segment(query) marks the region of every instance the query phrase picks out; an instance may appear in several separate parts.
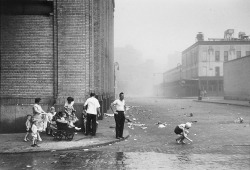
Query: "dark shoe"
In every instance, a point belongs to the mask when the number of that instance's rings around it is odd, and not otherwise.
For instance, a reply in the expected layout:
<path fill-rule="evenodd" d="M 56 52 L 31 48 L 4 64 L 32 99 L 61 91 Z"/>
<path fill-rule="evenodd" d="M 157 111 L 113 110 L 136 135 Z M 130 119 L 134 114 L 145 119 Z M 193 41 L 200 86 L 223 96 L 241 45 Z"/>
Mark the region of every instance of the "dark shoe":
<path fill-rule="evenodd" d="M 32 144 L 31 147 L 35 147 L 36 145 L 37 144 Z"/>
<path fill-rule="evenodd" d="M 120 137 L 116 137 L 116 139 L 120 139 Z"/>
<path fill-rule="evenodd" d="M 86 133 L 83 135 L 87 136 L 90 135 Z"/>

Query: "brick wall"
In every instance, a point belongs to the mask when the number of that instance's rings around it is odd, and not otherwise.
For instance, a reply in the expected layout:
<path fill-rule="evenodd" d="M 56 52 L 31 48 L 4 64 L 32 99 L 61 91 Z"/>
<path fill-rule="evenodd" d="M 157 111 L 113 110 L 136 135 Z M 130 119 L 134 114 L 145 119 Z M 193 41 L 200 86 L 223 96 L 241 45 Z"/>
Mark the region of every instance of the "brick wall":
<path fill-rule="evenodd" d="M 49 98 L 53 96 L 53 57 L 53 44 L 52 40 L 53 36 L 52 27 L 52 17 L 48 16 L 30 15 L 22 15 L 14 16 L 11 15 L 7 16 L 1 16 L 1 79 L 1 89 L 0 93 L 1 97 L 12 98 L 33 98 L 39 96 L 43 98 Z"/>
<path fill-rule="evenodd" d="M 35 11 L 31 9 L 24 14 L 20 11 L 14 15 L 5 15 L 1 14 L 1 37 L 0 59 L 1 69 L 0 80 L 1 84 L 0 92 L 1 96 L 0 101 L 0 133 L 9 132 L 19 132 L 18 129 L 23 129 L 23 125 L 25 120 L 25 115 L 30 114 L 34 98 L 38 97 L 42 98 L 43 106 L 46 111 L 52 105 L 56 102 L 56 108 L 60 109 L 68 96 L 74 97 L 76 105 L 80 115 L 82 103 L 85 101 L 91 91 L 95 91 L 103 99 L 102 103 L 109 104 L 110 93 L 113 91 L 113 27 L 113 13 L 114 4 L 113 0 L 54 0 L 53 3 L 46 1 L 37 4 L 41 5 L 47 3 L 46 7 L 32 15 L 30 14 Z M 17 5 L 11 8 L 12 12 L 18 9 L 19 1 Z M 32 7 L 32 5 L 22 3 L 28 7 Z M 47 12 L 51 10 L 51 14 Z"/>
<path fill-rule="evenodd" d="M 250 66 L 250 56 L 246 57 L 245 57 L 234 60 L 224 63 L 224 93 L 225 99 L 229 99 L 246 100 L 250 100 Z"/>

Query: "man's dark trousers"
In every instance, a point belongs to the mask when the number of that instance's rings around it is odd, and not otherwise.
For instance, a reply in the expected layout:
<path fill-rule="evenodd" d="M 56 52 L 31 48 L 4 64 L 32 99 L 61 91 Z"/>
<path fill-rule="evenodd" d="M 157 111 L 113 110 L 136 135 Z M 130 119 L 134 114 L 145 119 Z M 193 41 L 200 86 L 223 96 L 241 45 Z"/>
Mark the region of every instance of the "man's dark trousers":
<path fill-rule="evenodd" d="M 114 116 L 116 124 L 116 138 L 121 137 L 123 137 L 123 133 L 124 125 L 125 120 L 124 111 L 118 111 L 117 110 L 118 114 L 114 114 Z"/>
<path fill-rule="evenodd" d="M 86 135 L 90 134 L 90 132 L 93 137 L 96 133 L 96 119 L 97 115 L 91 114 L 87 114 L 86 130 Z"/>

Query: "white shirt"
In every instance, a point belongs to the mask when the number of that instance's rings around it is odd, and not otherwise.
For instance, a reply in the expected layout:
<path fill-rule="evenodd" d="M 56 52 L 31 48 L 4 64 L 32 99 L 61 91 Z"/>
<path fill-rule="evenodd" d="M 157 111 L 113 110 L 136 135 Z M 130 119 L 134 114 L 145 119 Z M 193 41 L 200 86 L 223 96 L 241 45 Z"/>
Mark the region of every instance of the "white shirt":
<path fill-rule="evenodd" d="M 91 97 L 87 99 L 84 105 L 84 106 L 88 105 L 87 111 L 85 111 L 89 114 L 92 114 L 97 115 L 97 108 L 101 107 L 100 106 L 99 102 L 95 97 Z"/>
<path fill-rule="evenodd" d="M 118 99 L 114 101 L 113 104 L 114 105 L 116 106 L 116 111 L 126 111 L 124 110 L 125 104 L 125 100 L 122 100 L 122 101 L 119 99 Z"/>
<path fill-rule="evenodd" d="M 33 124 L 31 129 L 32 133 L 33 134 L 31 135 L 36 137 L 38 133 L 38 129 L 36 125 L 34 124 Z"/>

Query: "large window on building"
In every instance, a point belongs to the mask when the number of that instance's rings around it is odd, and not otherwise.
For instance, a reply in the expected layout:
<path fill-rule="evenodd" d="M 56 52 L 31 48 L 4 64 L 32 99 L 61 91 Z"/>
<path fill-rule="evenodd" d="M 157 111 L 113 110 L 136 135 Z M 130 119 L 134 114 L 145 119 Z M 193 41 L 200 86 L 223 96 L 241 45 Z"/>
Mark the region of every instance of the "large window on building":
<path fill-rule="evenodd" d="M 215 61 L 218 61 L 216 62 L 220 61 L 220 51 L 215 51 Z"/>
<path fill-rule="evenodd" d="M 241 51 L 237 51 L 236 53 L 236 57 L 239 58 L 241 57 Z"/>
<path fill-rule="evenodd" d="M 224 51 L 224 61 L 228 61 L 228 51 Z"/>
<path fill-rule="evenodd" d="M 220 67 L 215 67 L 215 76 L 220 76 Z"/>
<path fill-rule="evenodd" d="M 246 51 L 246 56 L 249 56 L 250 55 L 250 51 Z"/>

